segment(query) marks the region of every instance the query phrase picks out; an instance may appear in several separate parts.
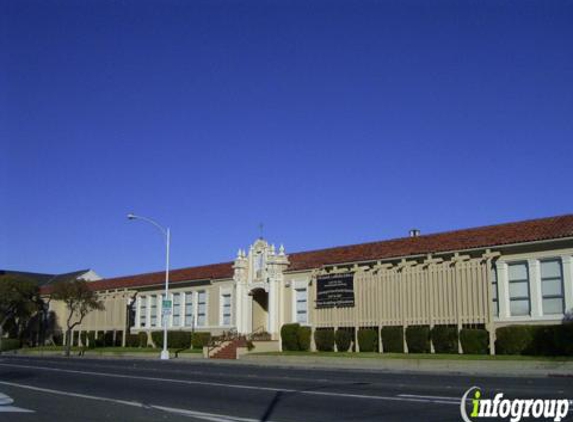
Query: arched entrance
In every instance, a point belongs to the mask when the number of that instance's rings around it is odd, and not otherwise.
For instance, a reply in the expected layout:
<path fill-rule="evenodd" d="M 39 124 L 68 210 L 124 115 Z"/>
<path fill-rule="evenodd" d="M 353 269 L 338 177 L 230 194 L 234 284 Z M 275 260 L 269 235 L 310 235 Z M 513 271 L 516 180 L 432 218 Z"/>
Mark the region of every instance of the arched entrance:
<path fill-rule="evenodd" d="M 252 302 L 252 332 L 261 331 L 261 330 L 268 331 L 268 294 L 265 290 L 261 288 L 251 290 Z"/>

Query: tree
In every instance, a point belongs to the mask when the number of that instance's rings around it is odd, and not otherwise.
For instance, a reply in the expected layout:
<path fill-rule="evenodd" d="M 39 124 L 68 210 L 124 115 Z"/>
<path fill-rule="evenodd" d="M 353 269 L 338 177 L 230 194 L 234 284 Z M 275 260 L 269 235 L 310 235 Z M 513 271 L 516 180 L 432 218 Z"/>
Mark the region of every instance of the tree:
<path fill-rule="evenodd" d="M 4 329 L 8 322 L 13 322 L 16 327 L 21 327 L 24 321 L 30 318 L 37 308 L 36 304 L 39 300 L 39 290 L 37 285 L 33 281 L 23 277 L 12 275 L 0 276 L 0 353 L 2 349 L 1 341 L 3 336 Z"/>
<path fill-rule="evenodd" d="M 79 279 L 69 282 L 59 282 L 53 285 L 51 299 L 64 302 L 68 311 L 68 316 L 66 322 L 66 337 L 65 350 L 66 356 L 70 355 L 72 331 L 74 327 L 81 324 L 86 315 L 93 310 L 104 310 L 103 302 L 99 299 L 97 293 L 89 288 L 89 284 L 84 279 Z"/>

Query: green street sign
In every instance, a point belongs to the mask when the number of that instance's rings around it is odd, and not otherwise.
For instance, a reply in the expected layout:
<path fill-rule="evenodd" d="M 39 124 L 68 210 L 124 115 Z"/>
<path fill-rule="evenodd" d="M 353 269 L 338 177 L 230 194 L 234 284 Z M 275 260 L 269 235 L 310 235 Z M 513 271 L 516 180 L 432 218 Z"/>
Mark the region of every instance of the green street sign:
<path fill-rule="evenodd" d="M 162 300 L 162 308 L 165 309 L 171 309 L 172 307 L 172 301 L 170 300 Z"/>

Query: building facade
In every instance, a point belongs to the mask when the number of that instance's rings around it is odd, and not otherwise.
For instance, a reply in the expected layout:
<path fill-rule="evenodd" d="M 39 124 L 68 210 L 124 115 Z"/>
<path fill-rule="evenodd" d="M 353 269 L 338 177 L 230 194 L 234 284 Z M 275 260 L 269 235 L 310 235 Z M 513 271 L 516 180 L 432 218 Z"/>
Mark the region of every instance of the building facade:
<path fill-rule="evenodd" d="M 162 316 L 164 272 L 100 280 L 89 283 L 104 299 L 105 311 L 91 312 L 77 331 L 114 331 L 125 340 L 125 333 L 160 331 L 165 322 L 170 330 L 207 331 L 215 335 L 228 331 L 241 333 L 268 332 L 280 348 L 280 328 L 287 323 L 298 322 L 314 330 L 324 328 L 350 328 L 357 334 L 358 328 L 392 326 L 445 325 L 487 328 L 490 334 L 490 344 L 494 344 L 495 328 L 512 324 L 560 323 L 568 311 L 573 310 L 573 215 L 562 216 L 427 235 L 414 234 L 405 238 L 289 254 L 282 245 L 277 248 L 263 239 L 258 239 L 246 250 L 240 249 L 232 262 L 173 270 L 168 299 L 172 301 L 171 314 Z M 62 318 L 66 311 L 61 304 L 51 303 L 52 310 Z"/>

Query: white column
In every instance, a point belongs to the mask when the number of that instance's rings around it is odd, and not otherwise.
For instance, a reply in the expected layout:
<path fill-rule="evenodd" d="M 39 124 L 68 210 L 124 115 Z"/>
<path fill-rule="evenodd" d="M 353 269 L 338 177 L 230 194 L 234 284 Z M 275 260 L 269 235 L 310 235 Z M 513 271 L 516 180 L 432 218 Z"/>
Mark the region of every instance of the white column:
<path fill-rule="evenodd" d="M 136 329 L 139 329 L 140 327 L 140 313 L 141 297 L 137 297 L 135 306 L 136 308 L 134 325 Z"/>
<path fill-rule="evenodd" d="M 562 256 L 563 274 L 564 280 L 565 310 L 568 311 L 573 311 L 573 256 Z"/>
<path fill-rule="evenodd" d="M 499 317 L 501 319 L 505 319 L 510 317 L 509 296 L 508 269 L 508 267 L 506 263 L 502 261 L 498 261 L 496 264 L 498 280 L 498 295 Z"/>
<path fill-rule="evenodd" d="M 270 283 L 268 295 L 268 330 L 272 335 L 274 339 L 276 331 L 276 324 L 276 313 L 277 309 L 276 302 L 276 284 L 274 280 L 271 280 Z"/>
<path fill-rule="evenodd" d="M 248 334 L 243 320 L 243 303 L 244 287 L 241 282 L 237 282 L 235 292 L 234 298 L 235 302 L 235 308 L 233 313 L 234 315 L 236 328 L 238 333 L 243 334 Z"/>
<path fill-rule="evenodd" d="M 542 308 L 541 280 L 540 272 L 540 268 L 539 261 L 535 259 L 528 259 L 529 275 L 530 300 L 531 306 L 531 314 L 532 318 L 539 318 L 543 315 Z"/>

